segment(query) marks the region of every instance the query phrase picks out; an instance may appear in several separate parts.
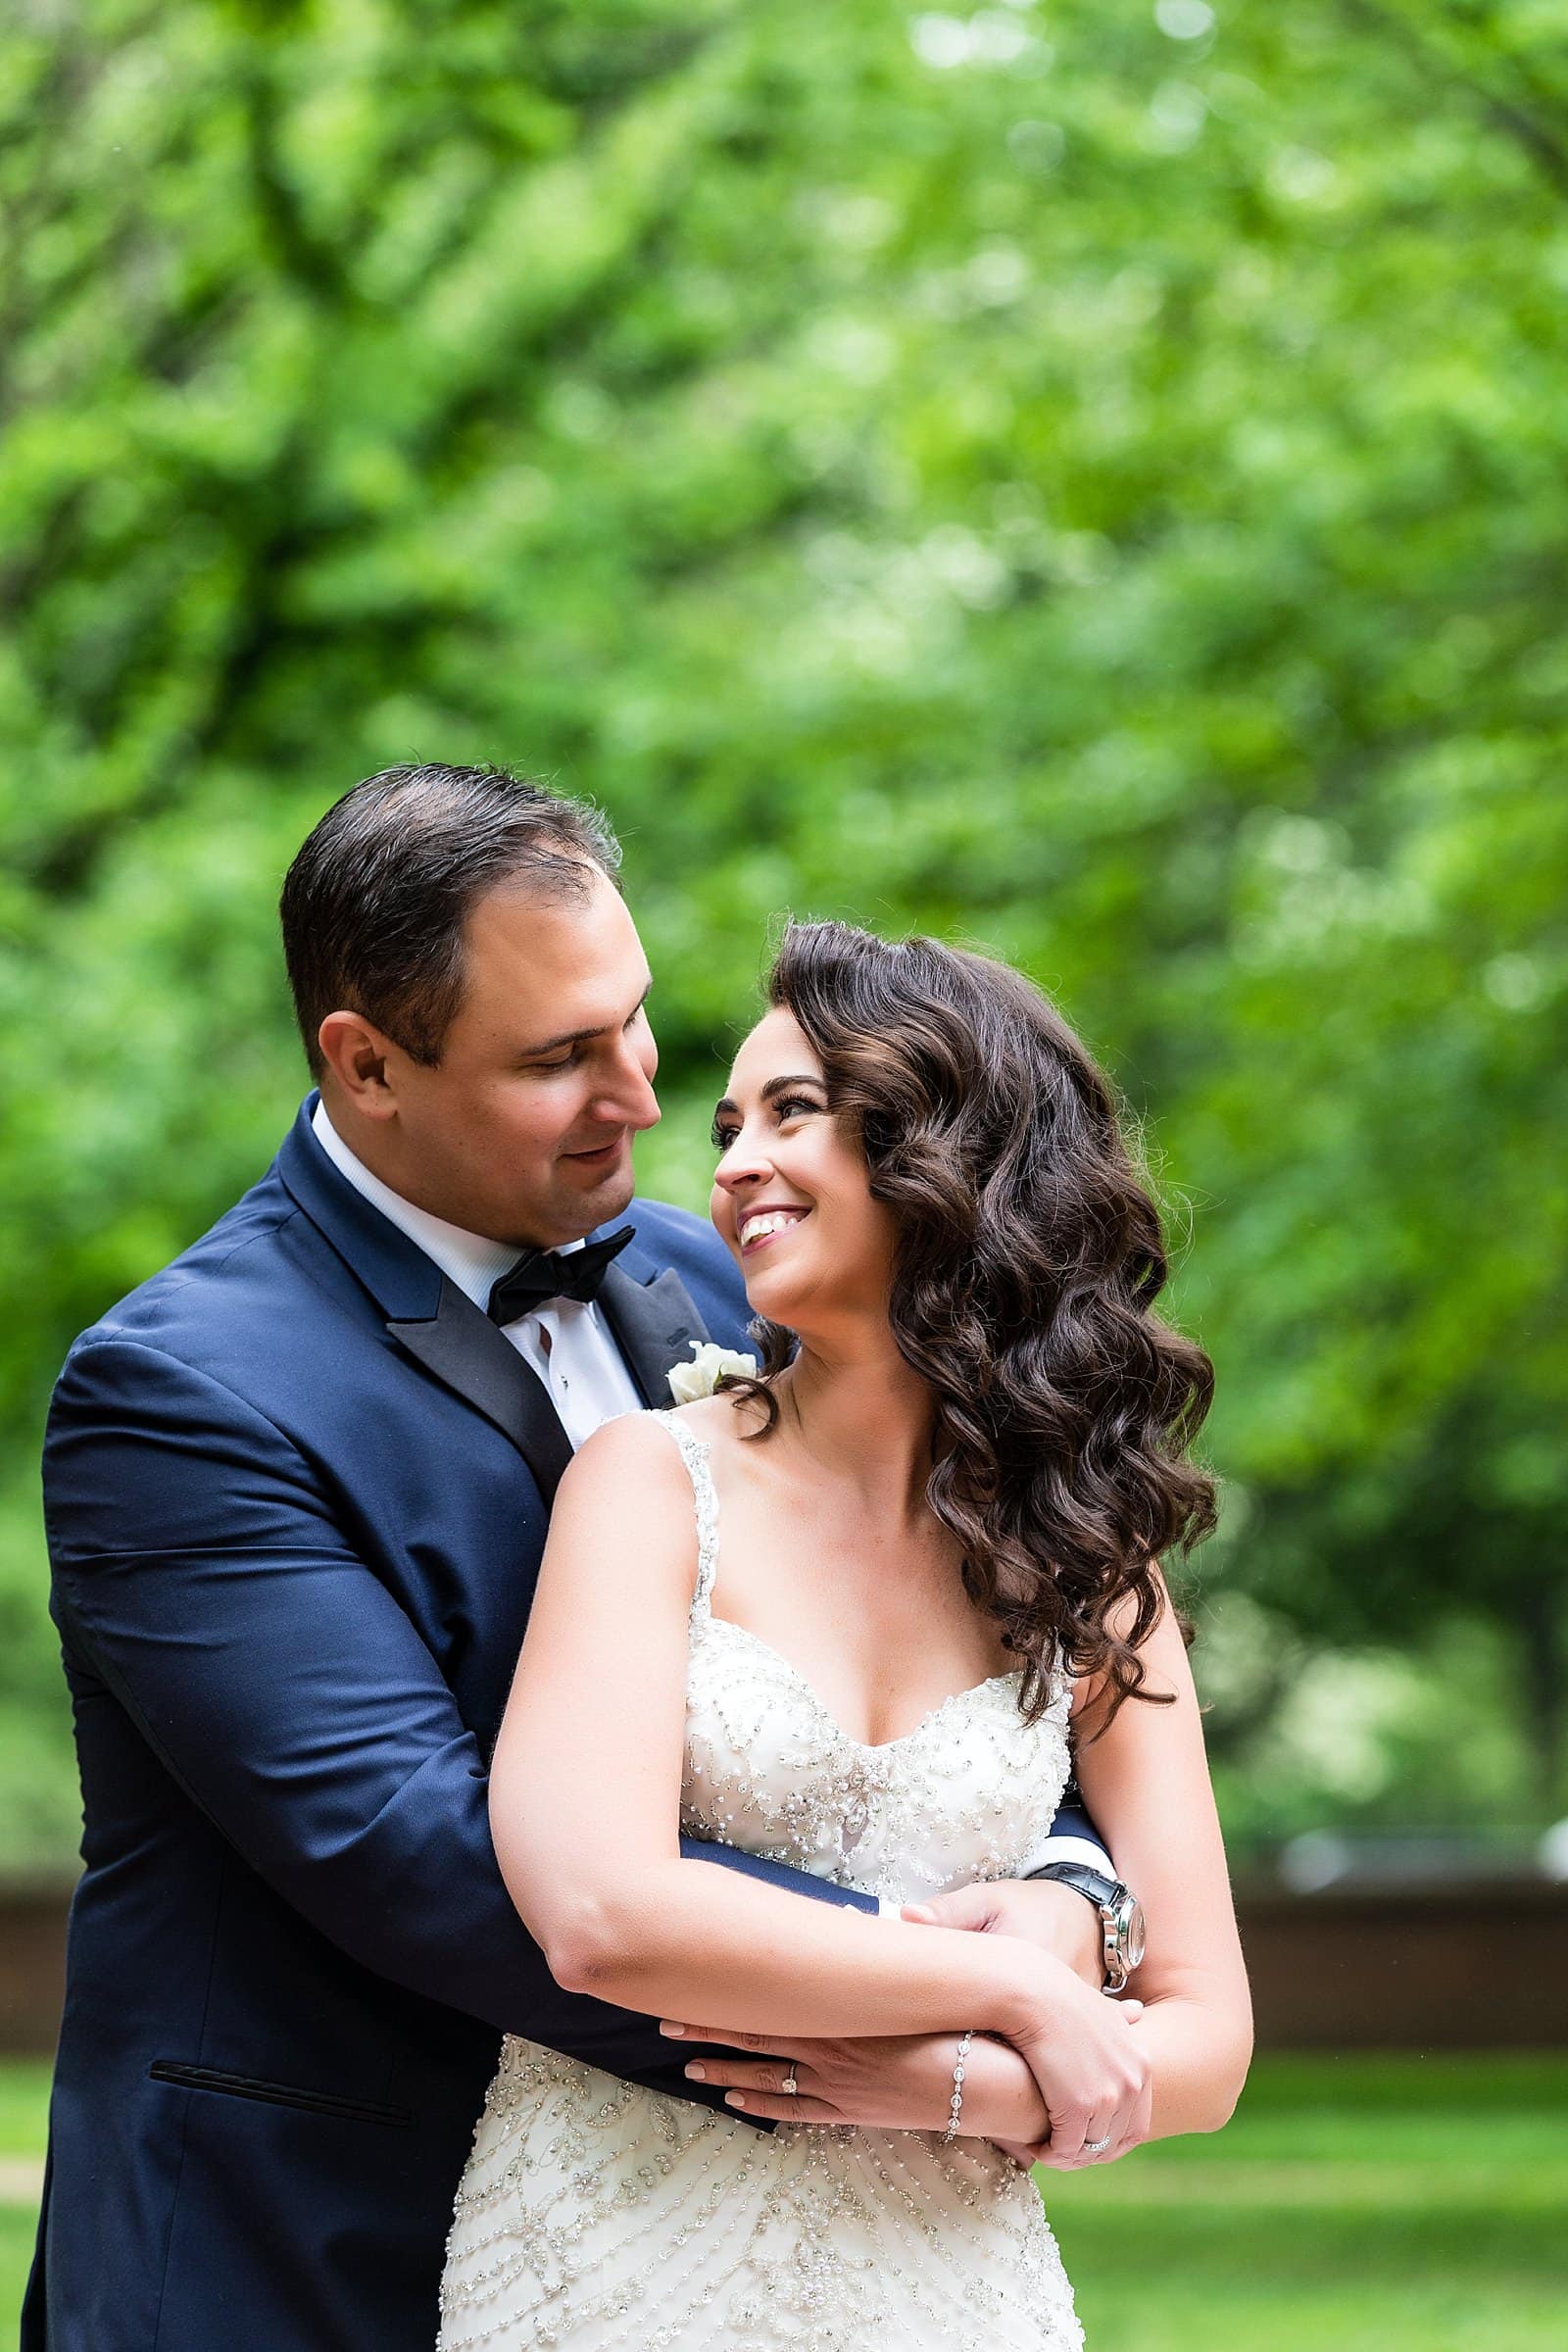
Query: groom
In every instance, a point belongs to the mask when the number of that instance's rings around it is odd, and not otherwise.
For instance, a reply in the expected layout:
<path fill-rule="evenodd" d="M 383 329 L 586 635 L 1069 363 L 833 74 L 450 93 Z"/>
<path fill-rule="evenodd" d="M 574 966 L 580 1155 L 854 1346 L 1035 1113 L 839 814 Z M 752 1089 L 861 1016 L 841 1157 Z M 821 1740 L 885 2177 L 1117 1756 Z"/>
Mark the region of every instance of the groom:
<path fill-rule="evenodd" d="M 610 1415 L 670 1402 L 667 1375 L 699 1340 L 745 1345 L 745 1293 L 725 1250 L 696 1217 L 632 1196 L 631 1137 L 657 1120 L 646 958 L 615 883 L 616 845 L 596 815 L 502 772 L 433 766 L 390 770 L 355 787 L 318 825 L 291 867 L 281 900 L 287 966 L 317 1086 L 267 1176 L 207 1235 L 75 1343 L 56 1392 L 45 1452 L 46 1525 L 83 1784 L 85 1871 L 74 1898 L 40 2240 L 23 2327 L 24 2352 L 428 2352 L 451 2202 L 503 2030 L 530 2036 L 622 2077 L 698 2099 L 652 2022 L 559 1990 L 508 1900 L 489 1843 L 484 1772 L 522 1635 L 556 1485 L 574 1446 Z M 1060 1949 L 1092 1945 L 1099 1924 L 1073 1891 L 1003 1890 L 1059 1918 Z M 865 1899 L 717 1849 L 687 1849 L 836 1901 Z"/>

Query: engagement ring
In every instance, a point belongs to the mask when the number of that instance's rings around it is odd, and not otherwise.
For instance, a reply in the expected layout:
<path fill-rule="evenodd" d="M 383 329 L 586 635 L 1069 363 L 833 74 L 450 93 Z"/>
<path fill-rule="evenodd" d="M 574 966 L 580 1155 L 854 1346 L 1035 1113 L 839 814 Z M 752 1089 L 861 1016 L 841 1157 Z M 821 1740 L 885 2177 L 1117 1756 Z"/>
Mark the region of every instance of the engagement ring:
<path fill-rule="evenodd" d="M 1083 2143 L 1082 2153 L 1095 2154 L 1102 2152 L 1111 2144 L 1111 2138 L 1108 2134 L 1106 2137 L 1093 2142 L 1087 2141 Z"/>
<path fill-rule="evenodd" d="M 782 2080 L 780 2087 L 784 2094 L 792 2096 L 798 2095 L 798 2082 L 793 2065 Z"/>

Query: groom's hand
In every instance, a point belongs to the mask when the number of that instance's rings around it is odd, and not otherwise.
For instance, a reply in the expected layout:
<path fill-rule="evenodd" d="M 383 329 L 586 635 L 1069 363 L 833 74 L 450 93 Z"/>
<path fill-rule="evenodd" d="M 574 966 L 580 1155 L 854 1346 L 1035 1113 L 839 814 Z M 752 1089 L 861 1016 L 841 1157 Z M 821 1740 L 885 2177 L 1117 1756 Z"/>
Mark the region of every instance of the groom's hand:
<path fill-rule="evenodd" d="M 1049 1879 L 973 1884 L 903 1908 L 905 1921 L 974 1931 L 1004 1934 L 1030 1942 L 1063 1962 L 1085 1984 L 1097 1991 L 1103 1987 L 1103 1937 L 1100 1917 L 1095 1907 L 1074 1889 Z"/>

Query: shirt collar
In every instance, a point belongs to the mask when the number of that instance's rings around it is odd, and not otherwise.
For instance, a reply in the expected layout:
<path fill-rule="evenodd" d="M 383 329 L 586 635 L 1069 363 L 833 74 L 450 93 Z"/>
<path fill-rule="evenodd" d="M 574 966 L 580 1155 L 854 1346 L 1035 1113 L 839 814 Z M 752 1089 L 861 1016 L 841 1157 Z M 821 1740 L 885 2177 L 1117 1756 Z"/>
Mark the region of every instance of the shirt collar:
<path fill-rule="evenodd" d="M 514 1246 L 497 1242 L 462 1229 L 407 1200 L 368 1169 L 343 1141 L 330 1121 L 323 1102 L 318 1100 L 312 1118 L 313 1134 L 341 1175 L 394 1225 L 413 1241 L 474 1304 L 485 1309 L 494 1282 L 515 1263 L 521 1251 Z M 583 1247 L 579 1241 L 562 1246 L 561 1255 Z"/>

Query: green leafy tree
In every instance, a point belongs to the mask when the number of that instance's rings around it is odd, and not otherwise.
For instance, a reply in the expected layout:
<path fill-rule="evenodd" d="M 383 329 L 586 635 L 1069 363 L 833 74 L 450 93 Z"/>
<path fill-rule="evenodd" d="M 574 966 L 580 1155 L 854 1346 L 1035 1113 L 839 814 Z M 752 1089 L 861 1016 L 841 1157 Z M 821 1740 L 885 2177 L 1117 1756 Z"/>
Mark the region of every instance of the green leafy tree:
<path fill-rule="evenodd" d="M 1234 1505 L 1206 1580 L 1307 1642 L 1408 1647 L 1490 1626 L 1536 1756 L 1535 1806 L 1562 1801 L 1564 1272 L 1565 708 L 1568 70 L 1551 12 L 1523 1 L 1231 11 L 1199 0 L 909 10 L 871 0 L 742 10 L 730 0 L 349 0 L 269 9 L 195 0 L 98 0 L 74 11 L 24 5 L 0 37 L 0 590 L 2 1198 L 3 1597 L 19 1838 L 57 1843 L 70 1806 L 28 1762 L 60 1734 L 35 1519 L 35 1449 L 49 1379 L 72 1333 L 196 1233 L 264 1164 L 301 1082 L 272 935 L 274 886 L 307 825 L 358 774 L 407 756 L 508 758 L 610 807 L 657 972 L 668 1108 L 644 1182 L 702 1201 L 704 1106 L 781 907 L 978 938 L 1044 980 L 1121 1077 L 1193 1245 L 1178 1295 L 1222 1373 L 1210 1443 Z"/>

